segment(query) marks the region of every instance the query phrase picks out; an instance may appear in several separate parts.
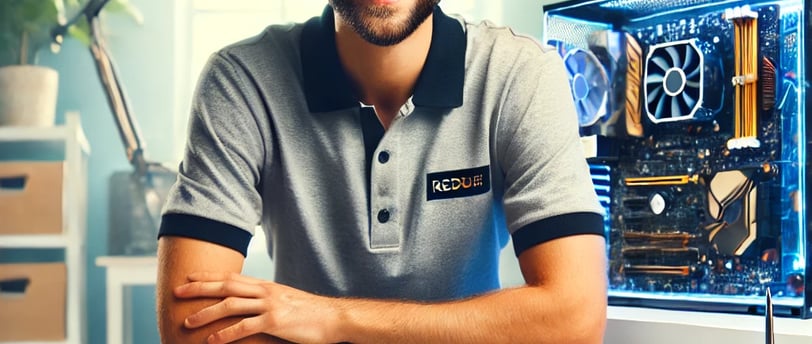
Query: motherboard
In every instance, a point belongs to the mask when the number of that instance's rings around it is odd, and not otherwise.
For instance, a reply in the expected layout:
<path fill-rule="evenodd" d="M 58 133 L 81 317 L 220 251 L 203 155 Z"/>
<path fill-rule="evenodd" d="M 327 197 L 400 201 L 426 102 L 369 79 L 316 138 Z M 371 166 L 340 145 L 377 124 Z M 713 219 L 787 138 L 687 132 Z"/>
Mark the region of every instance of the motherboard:
<path fill-rule="evenodd" d="M 768 291 L 789 303 L 802 303 L 806 284 L 806 246 L 804 205 L 805 145 L 803 83 L 803 3 L 799 1 L 766 2 L 681 0 L 665 2 L 614 0 L 567 6 L 547 12 L 545 23 L 546 42 L 558 50 L 568 71 L 582 137 L 595 148 L 589 160 L 597 194 L 606 209 L 610 293 L 730 298 L 762 296 Z"/>

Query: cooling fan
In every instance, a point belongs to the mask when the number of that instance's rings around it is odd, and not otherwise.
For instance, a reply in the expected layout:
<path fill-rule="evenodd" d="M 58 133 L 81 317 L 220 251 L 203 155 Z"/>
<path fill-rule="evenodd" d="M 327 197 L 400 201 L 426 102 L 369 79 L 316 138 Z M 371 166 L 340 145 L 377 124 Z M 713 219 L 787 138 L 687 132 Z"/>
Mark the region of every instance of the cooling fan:
<path fill-rule="evenodd" d="M 573 97 L 578 114 L 579 123 L 581 127 L 587 127 L 596 123 L 599 119 L 607 114 L 607 107 L 609 84 L 609 80 L 605 70 L 596 56 L 588 50 L 574 48 L 566 53 L 564 60 L 565 65 L 569 73 L 569 80 Z"/>
<path fill-rule="evenodd" d="M 652 122 L 656 123 L 687 120 L 693 118 L 698 109 L 702 106 L 704 57 L 702 53 L 697 47 L 693 40 L 685 40 L 665 43 L 651 46 L 647 57 L 644 78 L 646 111 L 649 118 Z"/>

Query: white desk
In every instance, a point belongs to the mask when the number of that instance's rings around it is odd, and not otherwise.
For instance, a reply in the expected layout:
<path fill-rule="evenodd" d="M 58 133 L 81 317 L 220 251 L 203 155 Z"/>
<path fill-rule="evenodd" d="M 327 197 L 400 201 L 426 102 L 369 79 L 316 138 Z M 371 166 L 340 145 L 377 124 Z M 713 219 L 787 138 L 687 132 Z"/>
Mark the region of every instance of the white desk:
<path fill-rule="evenodd" d="M 607 313 L 608 321 L 604 344 L 683 344 L 764 343 L 765 320 L 763 316 L 755 315 L 679 311 L 645 308 L 610 306 Z M 774 322 L 775 344 L 812 344 L 812 319 L 805 320 L 793 318 L 775 317 Z"/>
<path fill-rule="evenodd" d="M 128 286 L 143 285 L 155 285 L 157 275 L 157 257 L 104 256 L 96 258 L 96 265 L 106 267 L 106 302 L 107 324 L 107 344 L 123 343 L 132 344 L 132 331 L 131 296 Z"/>

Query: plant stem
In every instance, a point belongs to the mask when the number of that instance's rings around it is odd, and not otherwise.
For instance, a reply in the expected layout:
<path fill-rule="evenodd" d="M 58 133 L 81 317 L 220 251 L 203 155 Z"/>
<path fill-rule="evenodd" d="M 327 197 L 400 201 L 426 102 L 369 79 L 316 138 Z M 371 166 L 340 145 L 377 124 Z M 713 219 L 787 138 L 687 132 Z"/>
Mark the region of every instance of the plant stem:
<path fill-rule="evenodd" d="M 28 32 L 23 30 L 22 34 L 20 46 L 20 64 L 24 65 L 27 64 L 28 56 Z"/>

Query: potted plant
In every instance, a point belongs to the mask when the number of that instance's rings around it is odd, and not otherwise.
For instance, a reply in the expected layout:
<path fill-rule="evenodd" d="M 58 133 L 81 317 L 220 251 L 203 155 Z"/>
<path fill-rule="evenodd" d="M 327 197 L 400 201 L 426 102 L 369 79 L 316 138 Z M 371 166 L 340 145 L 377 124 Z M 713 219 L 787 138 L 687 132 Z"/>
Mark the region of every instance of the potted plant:
<path fill-rule="evenodd" d="M 66 13 L 73 14 L 80 10 L 89 0 L 1 0 L 0 5 L 0 125 L 11 126 L 49 126 L 54 123 L 58 83 L 58 73 L 55 69 L 36 65 L 37 53 L 48 46 L 57 47 L 53 42 L 52 32 L 57 26 L 66 24 Z M 107 11 L 119 11 L 129 13 L 136 21 L 140 21 L 140 13 L 125 0 L 112 0 L 106 8 Z M 78 22 L 67 30 L 69 36 L 87 43 L 89 39 L 88 26 L 86 22 Z"/>

